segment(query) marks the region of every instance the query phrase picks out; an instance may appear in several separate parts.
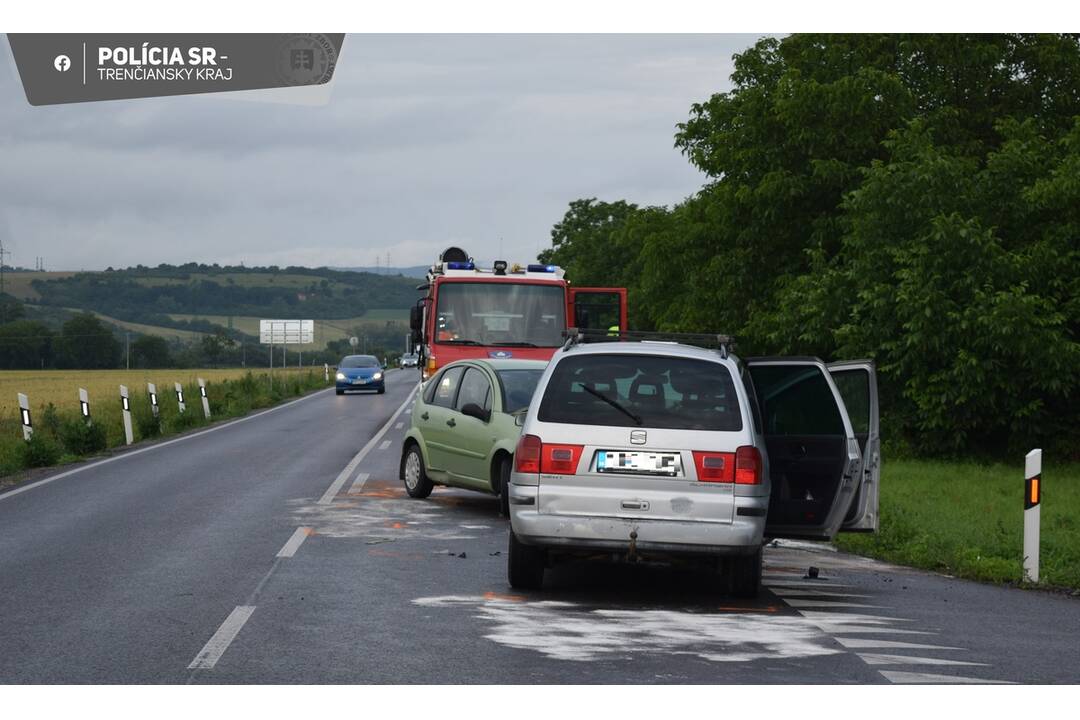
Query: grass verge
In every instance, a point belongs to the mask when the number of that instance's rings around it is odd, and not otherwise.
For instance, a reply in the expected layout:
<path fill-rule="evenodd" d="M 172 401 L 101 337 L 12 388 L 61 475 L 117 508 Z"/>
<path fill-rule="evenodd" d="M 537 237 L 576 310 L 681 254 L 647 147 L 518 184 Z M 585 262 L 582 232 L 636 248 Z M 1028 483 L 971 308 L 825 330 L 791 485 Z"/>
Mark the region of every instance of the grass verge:
<path fill-rule="evenodd" d="M 1015 465 L 913 460 L 884 461 L 880 505 L 880 530 L 876 535 L 841 534 L 835 542 L 840 549 L 892 562 L 982 581 L 1019 584 L 1022 580 L 1023 506 L 1023 463 L 1021 457 Z M 1041 519 L 1040 585 L 1080 590 L 1080 463 L 1044 465 Z"/>
<path fill-rule="evenodd" d="M 130 400 L 134 440 L 139 441 L 178 433 L 208 425 L 213 421 L 238 417 L 330 385 L 320 371 L 296 370 L 275 373 L 272 389 L 268 374 L 247 372 L 240 376 L 206 381 L 212 420 L 205 419 L 197 382 L 191 378 L 183 384 L 186 411 L 181 413 L 171 384 L 158 386 L 159 416 L 155 420 L 145 388 L 132 388 Z M 78 460 L 125 444 L 122 412 L 118 395 L 113 401 L 92 405 L 92 427 L 88 428 L 79 414 L 77 407 L 48 405 L 33 410 L 34 435 L 32 443 L 24 442 L 17 410 L 5 411 L 0 419 L 0 487 L 5 486 L 5 478 L 25 470 Z"/>

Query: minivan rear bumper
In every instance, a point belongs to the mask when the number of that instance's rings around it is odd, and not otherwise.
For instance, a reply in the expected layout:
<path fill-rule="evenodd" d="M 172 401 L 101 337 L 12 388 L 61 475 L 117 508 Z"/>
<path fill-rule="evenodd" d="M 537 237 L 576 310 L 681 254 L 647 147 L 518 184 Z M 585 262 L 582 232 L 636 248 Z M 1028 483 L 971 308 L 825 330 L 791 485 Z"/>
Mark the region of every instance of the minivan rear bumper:
<path fill-rule="evenodd" d="M 511 485 L 509 498 L 512 530 L 517 539 L 524 544 L 571 550 L 604 550 L 618 552 L 656 553 L 670 555 L 738 555 L 754 553 L 761 547 L 769 497 L 737 497 L 734 521 L 730 523 L 695 521 L 661 520 L 538 513 L 535 502 L 537 487 Z"/>

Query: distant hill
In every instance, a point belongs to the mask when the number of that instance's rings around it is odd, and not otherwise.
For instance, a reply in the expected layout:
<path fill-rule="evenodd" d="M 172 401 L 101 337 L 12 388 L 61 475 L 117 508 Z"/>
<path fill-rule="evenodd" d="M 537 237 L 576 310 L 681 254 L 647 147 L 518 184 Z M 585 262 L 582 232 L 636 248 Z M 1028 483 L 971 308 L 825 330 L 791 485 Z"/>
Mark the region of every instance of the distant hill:
<path fill-rule="evenodd" d="M 406 277 L 423 279 L 430 268 L 429 264 L 420 266 L 402 267 L 373 267 L 369 266 L 347 267 L 336 267 L 332 269 L 343 271 L 371 273 L 382 275 L 401 275 Z"/>
<path fill-rule="evenodd" d="M 384 324 L 392 318 L 407 318 L 407 310 L 417 301 L 416 278 L 328 268 L 216 266 L 191 263 L 179 266 L 164 265 L 95 272 L 13 273 L 4 279 L 9 293 L 30 303 L 44 307 L 91 311 L 117 321 L 206 333 L 220 326 L 250 335 L 251 323 L 235 323 L 228 318 L 303 318 L 354 323 L 367 316 Z"/>

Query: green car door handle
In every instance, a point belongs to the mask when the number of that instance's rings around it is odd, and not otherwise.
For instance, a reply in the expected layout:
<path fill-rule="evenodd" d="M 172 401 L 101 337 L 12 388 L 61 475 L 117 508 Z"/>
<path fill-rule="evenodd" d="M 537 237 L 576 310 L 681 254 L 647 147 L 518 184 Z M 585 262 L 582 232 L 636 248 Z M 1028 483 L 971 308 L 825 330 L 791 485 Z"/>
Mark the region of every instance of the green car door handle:
<path fill-rule="evenodd" d="M 422 412 L 421 419 L 424 420 L 428 420 L 429 418 L 429 414 L 428 412 L 424 412 L 423 414 Z"/>
<path fill-rule="evenodd" d="M 447 420 L 447 425 L 451 427 L 455 427 L 456 426 L 456 422 L 452 417 L 451 419 Z"/>

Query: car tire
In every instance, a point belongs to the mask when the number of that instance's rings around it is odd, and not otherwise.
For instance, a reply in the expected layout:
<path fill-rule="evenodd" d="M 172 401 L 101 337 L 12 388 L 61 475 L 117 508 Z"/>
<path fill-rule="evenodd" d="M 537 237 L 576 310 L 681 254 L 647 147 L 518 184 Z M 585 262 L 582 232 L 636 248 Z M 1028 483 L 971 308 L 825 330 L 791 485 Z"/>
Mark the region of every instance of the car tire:
<path fill-rule="evenodd" d="M 546 563 L 546 551 L 541 548 L 522 544 L 511 531 L 509 535 L 508 564 L 508 580 L 511 587 L 516 589 L 539 590 L 542 586 Z"/>
<path fill-rule="evenodd" d="M 406 491 L 410 497 L 420 499 L 428 497 L 432 492 L 433 484 L 426 474 L 426 470 L 419 446 L 412 442 L 407 450 L 403 463 L 403 475 Z"/>
<path fill-rule="evenodd" d="M 735 597 L 746 598 L 756 598 L 760 591 L 762 575 L 762 549 L 760 548 L 752 554 L 732 557 L 730 563 L 731 592 Z"/>
<path fill-rule="evenodd" d="M 510 514 L 509 503 L 509 483 L 512 466 L 512 462 L 509 458 L 505 458 L 500 462 L 498 478 L 499 504 L 500 514 L 505 518 L 509 519 Z"/>
<path fill-rule="evenodd" d="M 377 394 L 384 394 L 386 390 L 385 391 L 385 387 L 383 387 L 378 389 Z"/>
<path fill-rule="evenodd" d="M 334 392 L 336 392 L 336 395 L 340 396 L 344 394 L 345 391 L 340 389 L 338 389 Z"/>

